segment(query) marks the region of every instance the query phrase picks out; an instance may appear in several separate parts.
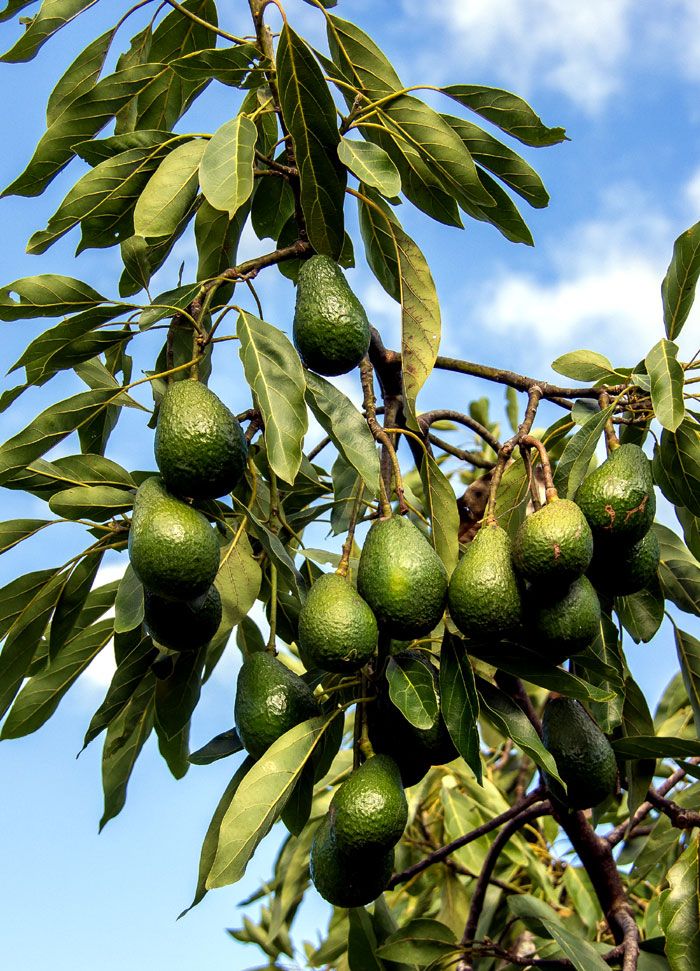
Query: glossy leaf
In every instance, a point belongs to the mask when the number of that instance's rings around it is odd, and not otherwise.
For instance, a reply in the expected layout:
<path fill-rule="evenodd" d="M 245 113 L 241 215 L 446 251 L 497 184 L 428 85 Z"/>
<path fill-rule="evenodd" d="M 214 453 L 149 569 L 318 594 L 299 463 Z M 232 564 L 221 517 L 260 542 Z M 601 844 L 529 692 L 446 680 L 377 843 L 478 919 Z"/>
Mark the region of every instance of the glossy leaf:
<path fill-rule="evenodd" d="M 516 95 L 502 89 L 477 85 L 456 84 L 443 87 L 442 92 L 459 103 L 475 112 L 523 143 L 536 147 L 552 145 L 562 142 L 567 139 L 564 128 L 548 128 L 526 102 Z"/>
<path fill-rule="evenodd" d="M 636 643 L 648 643 L 653 639 L 660 627 L 664 616 L 664 598 L 658 580 L 654 580 L 647 588 L 630 595 L 616 599 L 615 608 L 621 623 Z"/>
<path fill-rule="evenodd" d="M 685 506 L 694 516 L 700 516 L 700 426 L 690 419 L 685 418 L 674 432 L 664 429 L 661 435 L 660 445 L 655 447 L 653 464 L 654 476 L 666 498 L 678 506 Z"/>
<path fill-rule="evenodd" d="M 700 738 L 700 641 L 692 635 L 674 626 L 674 635 L 676 648 L 683 680 L 693 712 L 696 732 Z"/>
<path fill-rule="evenodd" d="M 398 170 L 388 154 L 381 148 L 373 143 L 341 137 L 337 152 L 340 160 L 357 178 L 360 182 L 372 187 L 384 196 L 391 198 L 397 196 L 401 190 L 401 178 Z"/>
<path fill-rule="evenodd" d="M 129 562 L 119 584 L 115 605 L 115 632 L 119 634 L 128 632 L 140 626 L 144 616 L 144 588 Z"/>
<path fill-rule="evenodd" d="M 194 139 L 176 147 L 164 158 L 146 184 L 136 204 L 134 211 L 134 233 L 143 238 L 169 236 L 174 232 L 185 213 L 189 211 L 197 191 L 200 161 L 211 142 L 207 143 L 201 139 Z"/>
<path fill-rule="evenodd" d="M 349 971 L 385 971 L 385 965 L 377 956 L 377 940 L 370 916 L 363 906 L 349 909 L 348 960 Z"/>
<path fill-rule="evenodd" d="M 394 68 L 383 53 L 368 35 L 353 23 L 332 15 L 327 18 L 327 35 L 332 58 L 341 71 L 341 75 L 355 82 L 359 90 L 364 91 L 371 100 L 377 100 L 390 92 L 400 90 L 403 86 Z"/>
<path fill-rule="evenodd" d="M 77 519 L 86 518 L 98 522 L 104 522 L 132 508 L 134 499 L 134 493 L 109 486 L 79 486 L 58 492 L 49 500 L 49 506 L 54 513 L 68 519 Z"/>
<path fill-rule="evenodd" d="M 9 51 L 0 57 L 0 61 L 7 63 L 14 63 L 30 61 L 37 54 L 40 49 L 53 35 L 85 10 L 94 5 L 98 0 L 44 0 L 38 12 L 27 25 L 27 29 Z"/>
<path fill-rule="evenodd" d="M 651 395 L 655 416 L 664 427 L 672 432 L 678 428 L 685 415 L 685 406 L 683 396 L 684 371 L 677 359 L 678 347 L 671 341 L 662 338 L 647 354 L 645 362 L 651 385 Z"/>
<path fill-rule="evenodd" d="M 287 338 L 281 331 L 252 314 L 243 311 L 239 314 L 237 331 L 240 342 L 240 354 L 246 378 L 263 416 L 265 427 L 265 441 L 268 460 L 273 470 L 287 483 L 293 483 L 301 463 L 303 437 L 307 429 L 307 413 L 304 399 L 305 379 L 299 356 Z"/>
<path fill-rule="evenodd" d="M 564 354 L 556 359 L 551 365 L 553 370 L 571 379 L 583 382 L 594 382 L 614 379 L 616 375 L 613 366 L 606 356 L 593 351 L 585 350 L 579 350 Z"/>
<path fill-rule="evenodd" d="M 251 196 L 254 182 L 253 170 L 255 148 L 258 132 L 254 123 L 244 115 L 239 115 L 222 125 L 208 142 L 201 160 L 200 177 L 203 195 L 215 209 L 226 211 L 231 219 Z"/>
<path fill-rule="evenodd" d="M 190 755 L 189 760 L 193 765 L 207 765 L 244 750 L 236 729 L 232 728 L 216 736 L 205 745 Z"/>
<path fill-rule="evenodd" d="M 477 782 L 482 783 L 482 769 L 480 753 L 480 742 L 478 730 L 479 705 L 473 670 L 462 641 L 446 631 L 443 639 L 440 657 L 440 701 L 442 715 L 449 733 L 459 753 L 473 772 Z"/>
<path fill-rule="evenodd" d="M 420 467 L 421 479 L 430 517 L 434 547 L 450 576 L 457 563 L 459 554 L 458 534 L 459 530 L 459 512 L 453 487 L 432 455 L 426 453 Z"/>
<path fill-rule="evenodd" d="M 613 406 L 611 405 L 596 413 L 587 421 L 581 427 L 568 442 L 563 451 L 554 473 L 554 483 L 561 497 L 571 499 L 585 476 L 606 422 L 613 412 Z"/>
<path fill-rule="evenodd" d="M 432 672 L 421 660 L 408 656 L 390 657 L 387 672 L 390 699 L 409 723 L 420 729 L 429 729 L 436 723 L 439 711 L 439 702 Z"/>
<path fill-rule="evenodd" d="M 216 580 L 216 586 L 221 596 L 223 612 L 223 624 L 230 628 L 236 626 L 250 611 L 260 591 L 262 574 L 259 562 L 254 558 L 247 535 L 243 532 L 234 547 L 233 542 L 221 550 L 219 570 Z"/>
<path fill-rule="evenodd" d="M 694 300 L 697 282 L 700 275 L 700 223 L 696 223 L 680 235 L 674 243 L 673 255 L 661 288 L 663 305 L 664 324 L 667 338 L 672 341 L 677 337 L 686 321 Z"/>
<path fill-rule="evenodd" d="M 697 833 L 689 842 L 688 846 L 666 876 L 670 888 L 663 896 L 659 913 L 659 921 L 666 937 L 665 950 L 672 971 L 694 971 L 700 964 L 700 909 L 699 905 L 700 873 L 698 861 L 698 838 Z"/>
<path fill-rule="evenodd" d="M 659 576 L 664 594 L 681 610 L 700 616 L 700 565 L 676 534 L 663 525 L 655 523 L 653 527 L 660 545 L 661 556 L 659 570 Z"/>

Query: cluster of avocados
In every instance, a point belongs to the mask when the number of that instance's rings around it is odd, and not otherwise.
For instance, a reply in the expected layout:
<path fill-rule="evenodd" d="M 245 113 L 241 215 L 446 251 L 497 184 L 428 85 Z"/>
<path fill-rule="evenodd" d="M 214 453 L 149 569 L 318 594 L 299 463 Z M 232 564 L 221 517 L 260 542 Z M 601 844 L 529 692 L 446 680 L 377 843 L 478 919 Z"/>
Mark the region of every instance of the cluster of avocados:
<path fill-rule="evenodd" d="M 201 649 L 212 639 L 222 620 L 222 603 L 214 582 L 219 566 L 220 547 L 217 535 L 206 517 L 191 501 L 217 498 L 232 491 L 241 479 L 246 465 L 247 445 L 238 420 L 213 392 L 196 380 L 185 380 L 169 385 L 161 401 L 155 437 L 155 458 L 161 475 L 146 478 L 137 491 L 129 535 L 129 555 L 132 568 L 144 587 L 144 620 L 146 628 L 158 645 L 172 651 L 192 651 Z"/>

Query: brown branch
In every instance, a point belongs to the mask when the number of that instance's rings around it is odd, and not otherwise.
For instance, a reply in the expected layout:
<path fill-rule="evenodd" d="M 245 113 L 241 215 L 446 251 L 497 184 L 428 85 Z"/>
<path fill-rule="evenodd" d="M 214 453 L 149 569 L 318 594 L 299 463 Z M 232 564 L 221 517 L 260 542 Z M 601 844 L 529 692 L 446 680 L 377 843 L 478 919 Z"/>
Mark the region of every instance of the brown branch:
<path fill-rule="evenodd" d="M 463 413 L 449 409 L 436 409 L 424 413 L 418 416 L 418 422 L 424 432 L 435 422 L 443 420 L 450 420 L 467 427 L 480 437 L 492 448 L 495 453 L 499 452 L 501 445 L 494 435 L 478 421 Z"/>
<path fill-rule="evenodd" d="M 644 820 L 655 807 L 649 799 L 649 792 L 646 801 L 639 806 L 631 820 L 626 820 L 609 832 L 605 838 L 612 849 L 619 844 L 631 830 Z M 674 772 L 668 779 L 654 790 L 655 795 L 660 798 L 664 797 L 680 782 L 686 777 L 686 770 L 681 767 Z M 694 764 L 700 763 L 700 758 L 694 756 L 690 761 Z"/>
<path fill-rule="evenodd" d="M 374 372 L 369 357 L 364 357 L 360 364 L 360 374 L 363 393 L 363 407 L 366 421 L 374 438 L 387 452 L 391 460 L 400 512 L 405 512 L 407 508 L 404 501 L 403 492 L 403 484 L 396 454 L 389 436 L 377 419 L 376 400 L 374 390 Z M 391 515 L 391 508 L 389 504 L 386 486 L 383 476 L 380 477 L 382 516 L 387 517 Z"/>
<path fill-rule="evenodd" d="M 432 433 L 428 435 L 428 441 L 442 450 L 466 463 L 478 468 L 490 470 L 494 467 L 495 463 L 474 452 L 462 449 L 447 442 Z"/>
<path fill-rule="evenodd" d="M 668 817 L 675 828 L 684 829 L 689 829 L 695 827 L 700 827 L 700 812 L 684 808 L 670 800 L 664 798 L 657 793 L 654 789 L 650 789 L 647 795 L 647 801 L 651 803 L 653 807 Z"/>

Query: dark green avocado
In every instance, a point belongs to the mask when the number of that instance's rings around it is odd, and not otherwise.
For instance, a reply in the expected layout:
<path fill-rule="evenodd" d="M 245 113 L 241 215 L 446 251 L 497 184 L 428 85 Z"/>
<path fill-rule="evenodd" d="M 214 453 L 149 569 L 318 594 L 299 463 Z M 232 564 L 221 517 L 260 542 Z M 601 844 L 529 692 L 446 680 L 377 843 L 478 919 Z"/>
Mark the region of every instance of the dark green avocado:
<path fill-rule="evenodd" d="M 314 255 L 304 263 L 299 271 L 293 329 L 293 341 L 306 367 L 323 375 L 332 376 L 346 373 L 357 366 L 368 351 L 370 340 L 370 325 L 363 307 L 348 285 L 341 268 L 331 259 L 323 255 Z"/>
<path fill-rule="evenodd" d="M 213 584 L 206 594 L 194 601 L 177 601 L 167 600 L 149 591 L 145 591 L 144 618 L 146 629 L 153 639 L 162 646 L 175 651 L 195 650 L 209 643 L 218 629 L 222 619 L 222 602 L 218 591 Z"/>
<path fill-rule="evenodd" d="M 365 665 L 376 651 L 378 638 L 377 622 L 370 608 L 355 590 L 348 580 L 336 574 L 325 574 L 314 582 L 299 615 L 298 644 L 300 655 L 307 669 L 317 668 L 328 671 L 340 673 L 357 670 Z"/>
<path fill-rule="evenodd" d="M 607 544 L 596 550 L 587 575 L 599 593 L 609 596 L 627 596 L 637 592 L 648 586 L 657 574 L 660 560 L 660 551 L 658 539 L 653 531 L 649 531 L 644 537 L 631 547 L 617 551 L 609 549 Z"/>
<path fill-rule="evenodd" d="M 559 664 L 567 658 L 584 650 L 594 640 L 600 628 L 601 612 L 599 599 L 590 581 L 584 576 L 579 578 L 563 591 L 557 588 L 547 590 L 540 588 L 530 588 L 526 600 L 525 625 L 529 646 L 544 659 L 554 664 Z"/>
<path fill-rule="evenodd" d="M 517 532 L 513 546 L 513 558 L 519 574 L 530 583 L 568 585 L 584 573 L 589 566 L 593 553 L 593 537 L 585 517 L 577 504 L 571 500 L 555 498 L 526 518 Z"/>
<path fill-rule="evenodd" d="M 575 500 L 582 510 L 590 526 L 596 541 L 605 542 L 617 546 L 631 546 L 640 540 L 650 529 L 655 515 L 656 501 L 650 462 L 640 447 L 634 444 L 623 444 L 612 451 L 608 458 L 584 479 L 576 493 Z"/>
<path fill-rule="evenodd" d="M 562 697 L 556 697 L 549 700 L 545 706 L 542 724 L 544 745 L 554 758 L 560 776 L 567 786 L 566 795 L 559 783 L 547 776 L 546 780 L 552 794 L 571 809 L 586 809 L 598 805 L 616 792 L 618 772 L 615 754 L 607 738 L 579 701 Z"/>
<path fill-rule="evenodd" d="M 335 832 L 336 845 L 343 853 L 382 853 L 392 848 L 400 839 L 406 826 L 408 818 L 408 807 L 398 766 L 388 755 L 374 755 L 358 768 L 337 790 L 330 804 L 329 813 Z"/>
<path fill-rule="evenodd" d="M 345 854 L 339 851 L 330 817 L 326 815 L 315 833 L 310 854 L 310 874 L 315 887 L 323 898 L 337 907 L 360 907 L 372 902 L 386 889 L 393 871 L 394 855 L 393 848 L 383 852 Z"/>

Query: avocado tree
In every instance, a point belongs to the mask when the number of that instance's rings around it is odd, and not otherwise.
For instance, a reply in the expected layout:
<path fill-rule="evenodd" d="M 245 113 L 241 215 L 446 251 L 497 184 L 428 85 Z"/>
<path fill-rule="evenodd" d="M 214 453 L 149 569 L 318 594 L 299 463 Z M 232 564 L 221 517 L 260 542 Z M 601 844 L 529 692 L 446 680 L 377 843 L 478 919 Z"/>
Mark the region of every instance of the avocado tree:
<path fill-rule="evenodd" d="M 193 907 L 211 890 L 236 884 L 274 824 L 280 851 L 234 936 L 262 950 L 268 968 L 408 969 L 605 968 L 694 971 L 699 967 L 700 643 L 677 618 L 700 613 L 700 418 L 693 405 L 700 359 L 679 360 L 677 338 L 690 312 L 700 267 L 700 223 L 678 237 L 661 287 L 664 336 L 631 368 L 584 349 L 560 356 L 552 366 L 574 387 L 440 354 L 440 308 L 429 265 L 400 219 L 409 206 L 448 227 L 480 219 L 512 242 L 533 243 L 511 193 L 537 208 L 549 202 L 542 180 L 512 146 L 548 147 L 566 139 L 514 93 L 473 83 L 408 87 L 364 30 L 331 12 L 332 0 L 309 0 L 328 31 L 323 52 L 299 35 L 276 0 L 234 5 L 208 0 L 141 0 L 76 56 L 49 96 L 46 133 L 5 194 L 38 196 L 70 162 L 80 175 L 46 225 L 31 235 L 28 251 L 39 254 L 78 228 L 80 251 L 105 247 L 121 267 L 104 295 L 78 277 L 46 273 L 16 280 L 0 288 L 0 320 L 54 319 L 16 362 L 25 378 L 0 397 L 5 411 L 25 392 L 71 371 L 85 389 L 54 403 L 0 447 L 0 485 L 46 503 L 45 515 L 0 523 L 0 553 L 66 521 L 84 540 L 82 551 L 62 564 L 20 575 L 0 590 L 0 710 L 3 740 L 37 731 L 99 651 L 113 649 L 117 666 L 106 696 L 86 727 L 85 745 L 103 736 L 104 824 L 123 809 L 131 769 L 151 732 L 176 779 L 194 765 L 229 759 L 232 775 L 204 835 Z M 190 753 L 189 726 L 204 684 L 229 644 L 242 655 L 233 726 Z M 679 665 L 653 715 L 625 660 L 629 642 L 652 642 L 667 611 L 672 612 Z M 436 369 L 477 378 L 506 398 L 509 432 L 490 419 L 486 402 L 421 411 L 418 394 Z M 24 63 L 96 0 L 43 0 L 3 60 Z M 402 313 L 400 346 L 389 348 L 349 286 L 343 270 L 363 260 Z M 293 921 L 311 883 L 333 907 L 323 944 L 299 944 Z M 188 112 L 207 88 L 218 84 L 238 107 L 212 132 L 189 129 Z M 127 423 L 155 447 L 150 469 L 124 468 L 108 456 Z M 296 290 L 294 325 L 265 319 L 265 285 L 280 272 Z M 151 284 L 189 233 L 197 252 L 196 269 L 163 293 Z M 207 385 L 221 372 L 249 390 L 239 415 Z M 237 247 L 247 227 L 268 247 L 259 255 L 238 263 Z M 99 585 L 100 565 L 113 556 L 126 565 L 121 580 Z M 37 0 L 7 0 L 0 21 L 14 20 Z M 305 441 L 311 415 L 326 435 L 309 449 Z M 361 411 L 332 379 L 356 382 Z M 679 528 L 655 523 L 657 496 Z M 454 443 L 458 428 L 475 436 L 471 449 Z M 116 52 L 127 27 L 135 35 Z"/>

